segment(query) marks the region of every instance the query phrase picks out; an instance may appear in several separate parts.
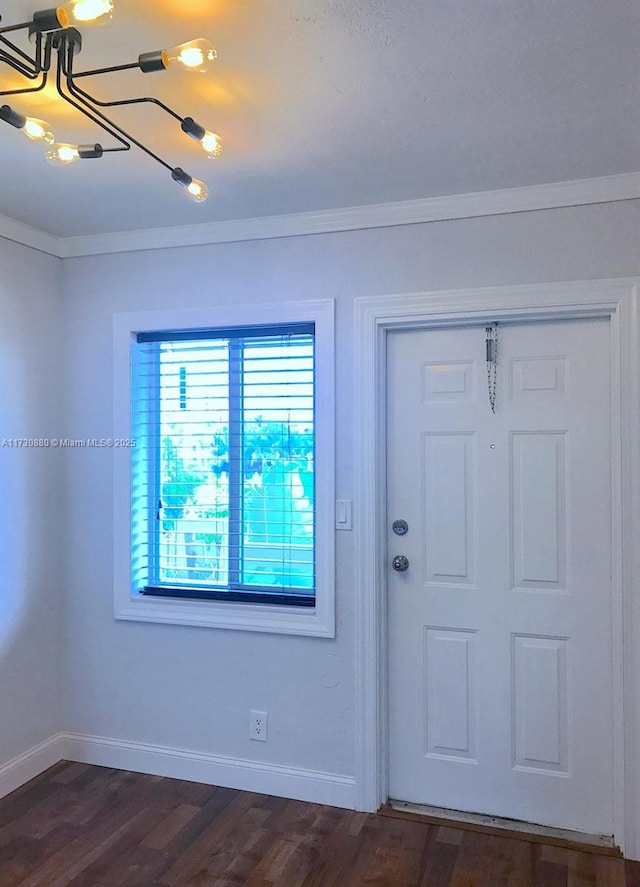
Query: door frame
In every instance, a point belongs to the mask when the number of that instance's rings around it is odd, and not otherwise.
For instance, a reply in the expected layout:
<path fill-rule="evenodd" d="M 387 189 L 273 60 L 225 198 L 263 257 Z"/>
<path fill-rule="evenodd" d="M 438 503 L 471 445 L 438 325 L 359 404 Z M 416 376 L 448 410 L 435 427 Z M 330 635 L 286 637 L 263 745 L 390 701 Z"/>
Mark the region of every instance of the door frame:
<path fill-rule="evenodd" d="M 388 661 L 385 468 L 386 342 L 388 333 L 403 329 L 447 327 L 504 320 L 519 322 L 604 317 L 610 320 L 611 347 L 612 499 L 612 586 L 614 839 L 628 858 L 640 857 L 640 764 L 633 752 L 640 744 L 640 644 L 632 625 L 640 625 L 640 595 L 632 592 L 640 587 L 640 551 L 634 543 L 640 531 L 640 403 L 639 306 L 640 280 L 633 278 L 610 279 L 360 297 L 355 300 L 355 461 L 356 721 L 356 808 L 373 812 L 388 800 Z"/>

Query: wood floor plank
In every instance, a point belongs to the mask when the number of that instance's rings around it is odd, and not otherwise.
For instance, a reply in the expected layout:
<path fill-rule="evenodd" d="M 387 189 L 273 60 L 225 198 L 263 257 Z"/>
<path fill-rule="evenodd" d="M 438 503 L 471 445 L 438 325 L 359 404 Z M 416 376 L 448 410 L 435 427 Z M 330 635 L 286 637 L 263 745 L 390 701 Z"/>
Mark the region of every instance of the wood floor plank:
<path fill-rule="evenodd" d="M 640 887 L 640 862 L 626 860 L 625 865 L 626 887 Z"/>
<path fill-rule="evenodd" d="M 415 828 L 403 830 L 400 836 L 401 842 L 401 851 L 399 855 L 397 874 L 397 880 L 399 884 L 419 884 L 429 846 L 434 839 L 434 830 L 428 827 L 426 829 L 418 824 L 413 824 Z"/>
<path fill-rule="evenodd" d="M 487 852 L 487 842 L 483 837 L 473 832 L 463 832 L 463 838 L 460 844 L 455 866 L 451 876 L 449 887 L 468 887 L 472 884 L 476 887 L 498 887 L 499 881 L 495 884 L 488 881 L 489 873 L 488 867 L 490 862 Z M 495 874 L 504 884 L 503 871 L 504 866 L 496 858 Z"/>
<path fill-rule="evenodd" d="M 52 780 L 52 781 L 63 784 L 68 784 L 73 781 L 86 774 L 90 769 L 90 765 L 79 763 L 71 763 L 66 767 L 56 776 Z"/>
<path fill-rule="evenodd" d="M 456 845 L 444 842 L 434 841 L 432 845 L 432 850 L 427 859 L 420 887 L 449 887 L 452 874 L 456 864 L 458 849 Z"/>
<path fill-rule="evenodd" d="M 437 833 L 437 841 L 451 844 L 455 846 L 460 846 L 462 842 L 465 833 L 461 830 L 452 827 L 440 826 Z"/>
<path fill-rule="evenodd" d="M 257 794 L 81 764 L 60 763 L 0 802 L 0 887 L 375 887 L 640 887 L 640 865 L 614 857 L 517 837 L 408 818 L 374 815 Z"/>
<path fill-rule="evenodd" d="M 212 843 L 209 852 L 198 873 L 199 878 L 207 876 L 211 881 L 226 880 L 236 884 L 242 884 L 246 882 L 274 841 L 274 833 L 263 826 L 271 814 L 267 810 L 250 807 L 238 823 L 237 827 L 223 839 Z M 194 876 L 186 883 L 190 883 Z"/>
<path fill-rule="evenodd" d="M 158 826 L 146 836 L 142 842 L 142 846 L 155 850 L 163 850 L 186 826 L 198 813 L 201 808 L 191 805 L 183 804 L 179 804 L 172 810 L 168 811 Z"/>
<path fill-rule="evenodd" d="M 222 848 L 228 835 L 237 827 L 239 816 L 253 803 L 253 796 L 248 793 L 242 793 L 227 789 L 222 789 L 203 807 L 200 814 L 194 818 L 187 828 L 180 833 L 178 843 L 174 842 L 167 848 L 170 852 L 178 853 L 175 863 L 162 877 L 159 883 L 162 887 L 179 887 L 191 879 L 206 866 L 208 859 Z M 183 851 L 188 847 L 188 852 Z"/>
<path fill-rule="evenodd" d="M 609 859 L 598 857 L 595 863 L 597 887 L 615 887 L 621 883 L 624 883 L 625 875 L 625 862 L 621 859 Z"/>
<path fill-rule="evenodd" d="M 497 845 L 503 848 L 510 861 L 509 874 L 506 883 L 506 887 L 534 887 L 534 864 L 536 845 L 523 841 L 503 838 L 495 840 Z M 490 851 L 494 849 L 495 844 L 489 844 Z"/>

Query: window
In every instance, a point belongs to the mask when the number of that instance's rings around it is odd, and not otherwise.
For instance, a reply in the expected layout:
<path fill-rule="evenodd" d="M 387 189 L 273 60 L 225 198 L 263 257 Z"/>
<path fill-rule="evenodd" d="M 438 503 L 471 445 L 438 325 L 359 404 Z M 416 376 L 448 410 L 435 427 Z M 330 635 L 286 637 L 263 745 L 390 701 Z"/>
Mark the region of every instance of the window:
<path fill-rule="evenodd" d="M 333 303 L 315 302 L 306 305 L 216 309 L 216 326 L 201 323 L 208 311 L 116 316 L 116 436 L 129 437 L 135 445 L 116 452 L 116 616 L 124 618 L 333 636 Z M 123 434 L 124 408 L 117 395 L 123 388 L 125 348 L 127 353 L 128 435 Z M 122 528 L 125 481 L 127 489 L 127 539 Z M 125 595 L 123 555 L 126 551 L 128 576 Z"/>
<path fill-rule="evenodd" d="M 304 605 L 315 604 L 314 509 L 314 325 L 294 325 L 278 329 L 265 327 L 187 332 L 140 333 L 133 348 L 133 430 L 137 446 L 132 453 L 134 482 L 132 500 L 136 556 L 133 562 L 133 583 L 143 594 L 210 597 Z"/>

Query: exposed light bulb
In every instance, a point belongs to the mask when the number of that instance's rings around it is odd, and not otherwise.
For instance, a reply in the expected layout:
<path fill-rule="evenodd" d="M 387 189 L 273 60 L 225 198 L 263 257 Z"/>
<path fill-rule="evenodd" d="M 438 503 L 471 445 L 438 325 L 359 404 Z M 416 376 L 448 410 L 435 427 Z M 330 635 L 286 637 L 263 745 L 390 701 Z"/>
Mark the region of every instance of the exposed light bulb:
<path fill-rule="evenodd" d="M 220 137 L 216 134 L 207 130 L 201 141 L 202 147 L 209 158 L 214 158 L 220 155 L 223 150 L 223 143 Z"/>
<path fill-rule="evenodd" d="M 182 120 L 181 125 L 182 130 L 193 139 L 200 142 L 205 152 L 211 158 L 218 156 L 222 153 L 223 146 L 222 139 L 216 134 L 207 130 L 191 117 L 187 117 Z"/>
<path fill-rule="evenodd" d="M 26 117 L 13 110 L 10 105 L 2 105 L 0 108 L 0 118 L 25 134 L 30 140 L 46 144 L 51 144 L 54 140 L 54 136 L 52 128 L 50 124 L 42 120 L 36 118 Z"/>
<path fill-rule="evenodd" d="M 113 7 L 113 0 L 67 0 L 67 2 L 59 6 L 35 12 L 30 28 L 30 39 L 33 39 L 35 34 L 52 32 L 68 29 L 71 25 L 98 24 L 105 24 L 112 19 Z"/>
<path fill-rule="evenodd" d="M 194 201 L 199 202 L 204 202 L 208 196 L 208 190 L 206 186 L 203 182 L 192 177 L 181 168 L 177 167 L 171 171 L 173 180 L 180 184 Z"/>
<path fill-rule="evenodd" d="M 25 120 L 24 126 L 19 129 L 31 140 L 39 143 L 50 144 L 54 142 L 54 134 L 51 125 L 45 121 L 34 118 L 28 117 Z"/>
<path fill-rule="evenodd" d="M 54 165 L 67 165 L 78 160 L 80 156 L 78 146 L 64 143 L 55 143 L 48 148 L 45 152 L 45 156 L 48 162 Z"/>
<path fill-rule="evenodd" d="M 88 159 L 99 158 L 103 156 L 104 150 L 100 143 L 85 145 L 76 145 L 65 143 L 55 143 L 45 150 L 45 158 L 53 165 L 67 165 L 74 162 L 79 159 Z"/>
<path fill-rule="evenodd" d="M 192 181 L 185 189 L 195 202 L 204 202 L 208 197 L 208 190 L 205 184 L 201 181 L 193 178 Z"/>
<path fill-rule="evenodd" d="M 191 41 L 163 51 L 164 62 L 166 67 L 173 63 L 178 63 L 189 71 L 207 72 L 218 56 L 210 41 L 204 38 L 198 38 Z"/>
<path fill-rule="evenodd" d="M 114 9 L 113 0 L 70 0 L 64 6 L 73 22 L 80 25 L 88 23 L 105 24 L 109 22 L 112 18 Z"/>

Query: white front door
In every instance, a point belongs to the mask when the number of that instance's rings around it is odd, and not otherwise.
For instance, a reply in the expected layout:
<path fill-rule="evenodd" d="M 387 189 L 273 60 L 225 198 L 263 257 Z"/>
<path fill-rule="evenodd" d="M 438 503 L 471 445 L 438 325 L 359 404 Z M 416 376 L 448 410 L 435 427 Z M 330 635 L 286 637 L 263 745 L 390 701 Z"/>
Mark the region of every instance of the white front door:
<path fill-rule="evenodd" d="M 503 324 L 499 329 L 496 412 L 489 405 L 484 326 L 392 332 L 388 338 L 387 434 L 390 798 L 601 834 L 613 834 L 613 758 L 612 721 L 610 381 L 609 323 L 608 319 Z M 394 555 L 404 555 L 410 564 L 403 573 L 391 569 Z M 395 520 L 407 521 L 408 532 L 397 536 L 391 527 Z"/>

